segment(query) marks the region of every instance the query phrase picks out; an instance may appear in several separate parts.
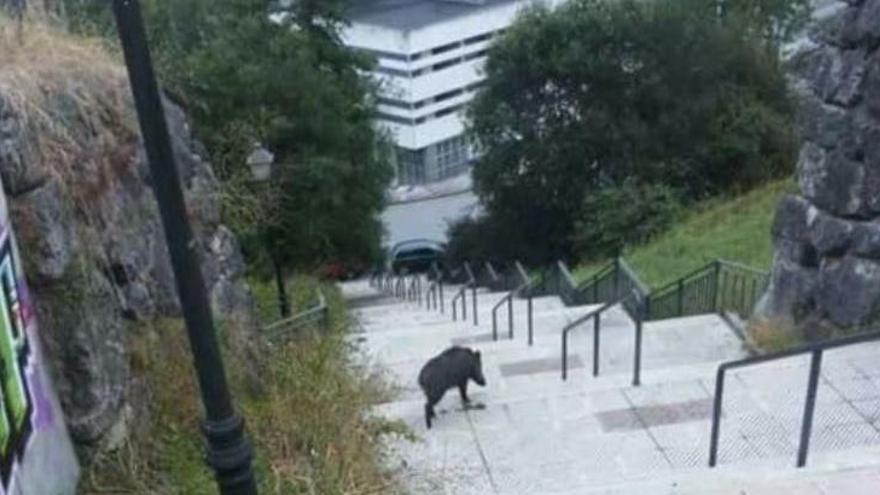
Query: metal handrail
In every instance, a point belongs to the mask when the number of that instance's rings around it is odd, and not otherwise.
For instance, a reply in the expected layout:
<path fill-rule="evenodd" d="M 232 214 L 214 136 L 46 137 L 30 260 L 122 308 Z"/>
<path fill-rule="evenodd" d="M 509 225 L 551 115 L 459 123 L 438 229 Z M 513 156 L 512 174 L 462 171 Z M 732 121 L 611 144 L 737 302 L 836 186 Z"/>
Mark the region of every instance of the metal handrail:
<path fill-rule="evenodd" d="M 584 303 L 600 303 L 600 299 L 599 290 L 601 285 L 612 277 L 617 278 L 617 265 L 616 260 L 611 262 L 602 268 L 592 276 L 577 286 L 576 289 L 579 295 L 579 299 Z"/>
<path fill-rule="evenodd" d="M 714 267 L 719 260 L 715 260 L 710 263 L 692 271 L 681 277 L 658 288 L 651 291 L 651 295 L 663 295 L 664 292 L 668 292 L 672 289 L 676 289 L 682 282 L 685 282 L 692 278 L 696 278 L 697 275 L 701 275 L 706 271 Z"/>
<path fill-rule="evenodd" d="M 623 272 L 631 281 L 639 293 L 643 296 L 645 296 L 651 292 L 647 285 L 643 282 L 641 280 L 635 272 L 629 265 L 624 258 L 617 258 L 616 262 L 617 262 L 619 270 Z"/>
<path fill-rule="evenodd" d="M 388 272 L 385 277 L 385 281 L 384 288 L 385 292 L 389 294 L 390 296 L 393 292 L 393 282 L 394 274 L 390 272 Z"/>
<path fill-rule="evenodd" d="M 616 265 L 614 261 L 611 261 L 590 277 L 586 280 L 577 285 L 577 291 L 584 291 L 590 286 L 596 283 L 600 279 L 606 276 L 612 272 L 616 270 Z"/>
<path fill-rule="evenodd" d="M 790 349 L 757 356 L 749 357 L 727 362 L 720 365 L 717 371 L 710 441 L 709 467 L 715 467 L 717 463 L 717 454 L 720 432 L 721 410 L 723 402 L 724 380 L 726 372 L 731 369 L 744 367 L 792 357 L 804 354 L 812 354 L 809 375 L 797 460 L 797 467 L 802 467 L 806 464 L 812 427 L 819 376 L 821 371 L 821 363 L 823 354 L 825 350 L 854 345 L 880 340 L 880 331 L 797 346 Z"/>
<path fill-rule="evenodd" d="M 396 275 L 396 280 L 394 286 L 394 295 L 399 298 L 405 297 L 405 280 L 403 275 Z"/>
<path fill-rule="evenodd" d="M 651 292 L 646 301 L 645 318 L 650 320 L 712 312 L 736 311 L 747 317 L 769 281 L 769 273 L 738 263 L 717 259 Z"/>
<path fill-rule="evenodd" d="M 474 326 L 478 326 L 478 317 L 477 280 L 470 266 L 469 262 L 465 261 L 464 268 L 469 278 L 469 282 L 468 283 L 472 291 L 472 306 L 473 322 Z M 463 311 L 463 319 L 467 318 Z"/>
<path fill-rule="evenodd" d="M 431 271 L 434 276 L 435 291 L 434 296 L 434 309 L 437 309 L 437 299 L 439 295 L 439 308 L 442 315 L 445 311 L 445 299 L 443 287 L 443 275 L 438 266 L 436 261 L 431 264 Z"/>
<path fill-rule="evenodd" d="M 462 321 L 467 320 L 467 298 L 466 294 L 468 289 L 472 289 L 472 298 L 474 302 L 474 306 L 473 309 L 475 314 L 477 309 L 476 304 L 476 281 L 473 275 L 473 273 L 467 260 L 459 269 L 464 271 L 468 278 L 456 294 L 451 301 L 451 306 L 453 311 L 452 316 L 453 321 L 457 321 L 457 302 L 460 298 L 461 300 Z M 474 324 L 477 325 L 477 317 L 474 315 Z"/>
<path fill-rule="evenodd" d="M 485 273 L 487 279 L 483 284 L 487 286 L 492 290 L 497 290 L 497 289 L 501 283 L 501 280 L 497 272 L 494 267 L 490 261 L 484 261 L 484 268 L 483 272 Z"/>
<path fill-rule="evenodd" d="M 486 270 L 489 275 L 490 279 L 494 281 L 498 281 L 499 277 L 496 270 L 495 271 L 494 267 L 490 261 L 486 261 L 484 264 Z"/>
<path fill-rule="evenodd" d="M 559 284 L 565 283 L 565 288 L 557 286 L 557 291 L 567 305 L 577 302 L 572 299 L 571 294 L 577 294 L 577 284 L 567 265 L 563 261 L 558 260 L 555 266 L 558 273 L 559 280 Z"/>
<path fill-rule="evenodd" d="M 329 314 L 329 309 L 324 296 L 320 289 L 316 288 L 317 304 L 303 311 L 292 316 L 275 322 L 263 327 L 262 331 L 266 334 L 267 338 L 272 339 L 316 321 L 322 326 L 326 326 Z"/>
<path fill-rule="evenodd" d="M 613 301 L 608 302 L 569 323 L 562 328 L 562 380 L 568 380 L 568 334 L 589 320 L 593 320 L 593 376 L 599 376 L 600 332 L 602 325 L 602 314 L 618 304 L 622 305 L 629 299 L 638 296 L 634 289 L 630 294 Z M 637 320 L 636 325 L 636 351 L 635 355 L 639 357 L 641 344 L 641 325 Z M 641 361 L 636 358 L 633 385 L 639 385 L 639 377 L 641 365 Z"/>
<path fill-rule="evenodd" d="M 744 271 L 749 272 L 756 275 L 767 276 L 769 272 L 753 267 L 749 266 L 739 262 L 721 259 L 716 259 L 717 262 L 724 266 Z"/>
<path fill-rule="evenodd" d="M 492 309 L 493 341 L 497 341 L 498 337 L 497 332 L 497 311 L 502 305 L 506 303 L 508 307 L 508 334 L 511 341 L 514 337 L 513 298 L 516 297 L 531 286 L 532 282 L 528 277 L 525 270 L 520 263 L 516 260 L 514 269 L 519 276 L 522 282 L 495 304 Z M 527 301 L 528 337 L 528 345 L 533 345 L 533 299 L 531 294 L 527 294 Z"/>
<path fill-rule="evenodd" d="M 429 283 L 424 295 L 425 297 L 425 306 L 427 310 L 438 309 L 437 293 L 438 289 L 438 281 L 433 281 Z"/>
<path fill-rule="evenodd" d="M 418 274 L 413 274 L 410 278 L 409 286 L 407 292 L 407 300 L 415 302 L 417 300 L 420 306 L 422 302 L 421 279 Z"/>

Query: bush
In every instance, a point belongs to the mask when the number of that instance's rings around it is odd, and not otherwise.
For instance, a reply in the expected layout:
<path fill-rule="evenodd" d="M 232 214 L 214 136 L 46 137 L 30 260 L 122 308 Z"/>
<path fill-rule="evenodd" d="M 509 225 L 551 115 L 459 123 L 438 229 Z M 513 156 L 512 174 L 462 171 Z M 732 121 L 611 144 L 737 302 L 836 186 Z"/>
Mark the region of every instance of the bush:
<path fill-rule="evenodd" d="M 396 434 L 412 440 L 412 434 L 402 423 L 371 415 L 370 410 L 377 403 L 391 398 L 391 389 L 375 371 L 360 364 L 348 333 L 352 325 L 340 293 L 329 286 L 322 286 L 330 308 L 330 328 L 301 330 L 296 338 L 271 344 L 258 334 L 249 344 L 252 348 L 237 348 L 231 338 L 233 329 L 219 325 L 227 372 L 236 402 L 241 411 L 256 454 L 254 465 L 260 493 L 276 495 L 366 493 L 399 493 L 394 476 L 383 463 L 386 453 L 382 437 Z M 203 438 L 198 420 L 203 414 L 182 320 L 172 319 L 144 323 L 132 331 L 129 358 L 136 387 L 132 395 L 134 413 L 132 433 L 118 449 L 103 453 L 86 466 L 78 494 L 169 494 L 204 495 L 217 493 L 213 477 L 203 458 Z M 302 308 L 312 303 L 316 281 L 298 276 L 290 285 L 294 308 Z M 274 304 L 274 293 L 269 289 L 255 291 L 263 306 Z"/>
<path fill-rule="evenodd" d="M 667 229 L 677 218 L 680 207 L 675 193 L 670 187 L 662 184 L 640 184 L 632 179 L 626 179 L 620 187 L 606 187 L 586 196 L 574 228 L 573 241 L 578 252 L 604 257 L 615 256 L 627 245 L 643 243 L 655 234 Z"/>
<path fill-rule="evenodd" d="M 465 218 L 451 224 L 447 232 L 448 241 L 446 251 L 447 262 L 450 267 L 458 266 L 464 261 L 469 261 L 473 264 L 491 261 L 500 265 L 517 260 L 532 266 L 547 264 L 557 259 L 568 258 L 571 253 L 567 248 L 568 240 L 560 234 L 559 225 L 551 221 L 543 221 L 546 214 L 539 204 L 534 204 L 524 201 L 516 209 L 483 216 L 477 219 Z"/>

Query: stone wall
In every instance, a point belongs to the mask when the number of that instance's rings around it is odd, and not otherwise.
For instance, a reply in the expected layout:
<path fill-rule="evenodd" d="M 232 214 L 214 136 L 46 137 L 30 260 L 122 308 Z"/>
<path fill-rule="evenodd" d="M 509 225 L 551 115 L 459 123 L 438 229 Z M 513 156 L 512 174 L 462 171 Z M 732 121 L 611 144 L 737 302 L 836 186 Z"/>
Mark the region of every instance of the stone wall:
<path fill-rule="evenodd" d="M 800 125 L 803 139 L 797 170 L 801 194 L 787 196 L 778 207 L 773 233 L 775 249 L 771 284 L 756 313 L 758 319 L 770 320 L 794 328 L 845 329 L 862 326 L 876 320 L 880 309 L 880 48 L 880 0 L 850 0 L 812 32 L 810 43 L 792 60 L 796 76 L 795 86 L 801 103 Z"/>
<path fill-rule="evenodd" d="M 133 123 L 133 112 L 98 123 L 87 119 L 71 128 L 80 131 L 68 148 L 62 146 L 51 160 L 34 136 L 29 120 L 0 91 L 0 175 L 10 202 L 12 220 L 18 229 L 23 260 L 34 297 L 37 315 L 70 431 L 78 443 L 98 443 L 125 415 L 130 376 L 126 346 L 128 333 L 135 330 L 139 322 L 153 318 L 179 315 L 180 310 L 171 268 L 145 157 Z M 193 140 L 187 119 L 180 108 L 167 102 L 166 113 L 211 300 L 219 317 L 245 332 L 253 328 L 252 299 L 243 278 L 245 267 L 235 236 L 220 223 L 220 188 L 200 144 Z M 122 95 L 127 92 L 127 81 L 123 79 L 111 83 Z M 129 123 L 115 128 L 101 128 L 121 118 Z M 96 113 L 95 119 L 104 119 L 111 106 Z M 57 162 L 70 161 L 64 168 Z"/>

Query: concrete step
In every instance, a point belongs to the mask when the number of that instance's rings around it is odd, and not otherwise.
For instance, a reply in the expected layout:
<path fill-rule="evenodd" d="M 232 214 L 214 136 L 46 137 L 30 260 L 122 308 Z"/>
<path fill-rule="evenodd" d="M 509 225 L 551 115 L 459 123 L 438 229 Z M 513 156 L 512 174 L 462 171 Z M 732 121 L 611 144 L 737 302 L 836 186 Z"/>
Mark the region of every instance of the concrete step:
<path fill-rule="evenodd" d="M 614 308 L 603 318 L 599 377 L 592 377 L 592 325 L 573 331 L 568 354 L 572 365 L 567 382 L 560 379 L 560 332 L 565 323 L 592 308 L 553 308 L 551 303 L 535 317 L 535 344 L 526 346 L 524 320 L 517 320 L 515 340 L 490 341 L 491 321 L 475 326 L 435 316 L 426 318 L 408 304 L 385 305 L 386 311 L 356 310 L 366 325 L 358 336 L 367 361 L 382 364 L 400 391 L 395 401 L 375 407 L 374 413 L 404 421 L 423 441 L 391 440 L 391 467 L 404 465 L 404 484 L 411 493 L 499 494 L 700 493 L 880 493 L 880 343 L 826 351 L 817 399 L 808 469 L 793 469 L 804 406 L 808 355 L 729 372 L 725 387 L 718 469 L 707 469 L 711 408 L 718 364 L 746 355 L 742 343 L 718 315 L 706 315 L 647 323 L 644 328 L 642 386 L 632 387 L 633 324 L 620 308 Z M 426 360 L 454 342 L 481 349 L 487 387 L 470 386 L 470 397 L 483 408 L 463 411 L 456 390 L 449 391 L 438 406 L 439 417 L 431 431 L 424 429 L 423 395 L 415 381 L 419 370 Z"/>

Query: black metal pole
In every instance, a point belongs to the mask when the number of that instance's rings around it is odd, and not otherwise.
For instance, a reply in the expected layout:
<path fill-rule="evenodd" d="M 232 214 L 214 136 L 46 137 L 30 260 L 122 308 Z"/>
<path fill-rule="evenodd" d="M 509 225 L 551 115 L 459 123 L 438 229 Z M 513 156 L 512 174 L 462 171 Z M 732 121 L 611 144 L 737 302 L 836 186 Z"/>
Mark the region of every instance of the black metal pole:
<path fill-rule="evenodd" d="M 527 298 L 528 336 L 528 345 L 531 346 L 533 345 L 533 302 L 531 292 Z"/>
<path fill-rule="evenodd" d="M 635 323 L 635 342 L 634 349 L 635 347 L 634 363 L 633 386 L 640 386 L 641 357 L 642 341 L 642 326 L 643 322 L 641 317 L 638 317 Z"/>
<path fill-rule="evenodd" d="M 459 294 L 461 297 L 461 302 L 462 322 L 466 322 L 468 317 L 467 316 L 467 286 L 465 286 L 460 290 Z"/>
<path fill-rule="evenodd" d="M 514 335 L 514 327 L 513 304 L 513 294 L 511 293 L 508 297 L 508 327 L 509 339 L 513 341 Z"/>
<path fill-rule="evenodd" d="M 715 390 L 713 402 L 712 424 L 711 428 L 710 439 L 709 467 L 715 467 L 717 463 L 718 444 L 720 435 L 720 428 L 725 374 L 724 368 L 719 368 L 717 372 Z"/>
<path fill-rule="evenodd" d="M 562 352 L 561 365 L 562 379 L 563 381 L 567 380 L 567 351 L 568 347 L 567 342 L 567 332 L 564 331 L 562 337 Z"/>
<path fill-rule="evenodd" d="M 819 349 L 814 351 L 811 358 L 810 372 L 809 376 L 807 394 L 805 403 L 797 462 L 797 467 L 803 467 L 806 463 L 809 447 L 814 414 L 818 383 L 820 375 L 823 352 L 823 350 Z"/>
<path fill-rule="evenodd" d="M 252 450 L 243 433 L 243 420 L 234 410 L 213 322 L 211 310 L 199 264 L 179 177 L 171 146 L 160 94 L 153 70 L 139 3 L 135 0 L 114 0 L 113 9 L 124 54 L 152 178 L 153 186 L 159 208 L 191 348 L 206 417 L 202 427 L 207 440 L 207 462 L 214 469 L 221 495 L 252 495 L 257 493 L 256 484 L 251 465 Z"/>
<path fill-rule="evenodd" d="M 600 341 L 600 331 L 601 325 L 600 314 L 598 313 L 594 315 L 593 350 L 593 376 L 598 376 L 599 372 Z"/>
<path fill-rule="evenodd" d="M 279 305 L 279 310 L 282 318 L 286 318 L 290 316 L 290 310 L 283 271 L 281 264 L 274 252 L 273 245 L 268 240 L 268 235 L 267 237 L 267 249 L 269 250 L 271 262 L 273 266 L 274 276 L 277 288 L 277 294 Z"/>
<path fill-rule="evenodd" d="M 473 322 L 474 326 L 478 326 L 478 312 L 477 287 L 475 282 L 472 286 L 472 295 L 473 317 Z"/>

